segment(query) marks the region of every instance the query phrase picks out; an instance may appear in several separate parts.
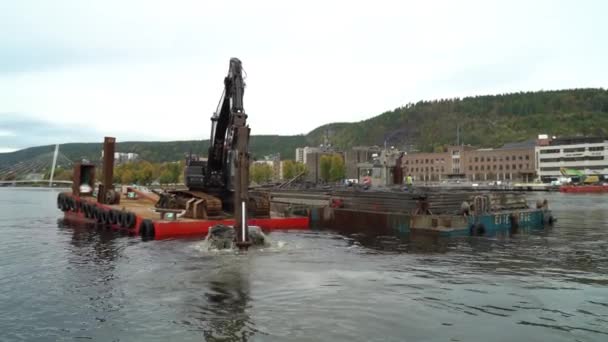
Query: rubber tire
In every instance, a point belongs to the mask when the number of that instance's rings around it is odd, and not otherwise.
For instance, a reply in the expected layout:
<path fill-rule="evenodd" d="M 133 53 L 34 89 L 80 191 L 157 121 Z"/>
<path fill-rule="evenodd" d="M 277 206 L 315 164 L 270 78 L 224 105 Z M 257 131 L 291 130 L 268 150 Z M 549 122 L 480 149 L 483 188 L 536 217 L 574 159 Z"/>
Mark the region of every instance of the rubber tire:
<path fill-rule="evenodd" d="M 119 219 L 120 217 L 120 212 L 116 210 L 113 209 L 109 211 L 109 216 L 110 222 L 112 225 L 116 225 L 120 223 Z"/>
<path fill-rule="evenodd" d="M 142 240 L 154 240 L 155 234 L 155 229 L 154 224 L 151 220 L 147 219 L 144 219 L 140 224 L 139 229 L 139 233 L 142 238 Z"/>
<path fill-rule="evenodd" d="M 96 215 L 95 218 L 97 222 L 97 223 L 102 224 L 104 223 L 103 218 L 103 214 L 104 212 L 102 208 L 97 206 L 95 208 Z"/>
<path fill-rule="evenodd" d="M 519 218 L 517 215 L 513 214 L 511 214 L 509 218 L 511 225 L 510 230 L 511 234 L 514 234 L 518 232 L 519 230 Z"/>
<path fill-rule="evenodd" d="M 83 214 L 85 218 L 89 218 L 88 203 L 84 202 L 82 202 L 81 205 Z"/>
<path fill-rule="evenodd" d="M 111 226 L 111 221 L 110 214 L 109 210 L 103 210 L 102 219 L 103 217 L 103 224 L 107 226 Z"/>
<path fill-rule="evenodd" d="M 91 205 L 90 210 L 90 218 L 96 221 L 97 221 L 98 215 L 98 210 L 96 206 L 95 205 Z"/>
<path fill-rule="evenodd" d="M 136 221 L 136 215 L 130 212 L 126 212 L 122 214 L 126 217 L 124 217 L 124 228 L 131 229 L 132 229 L 135 227 Z"/>
<path fill-rule="evenodd" d="M 66 202 L 66 210 L 68 211 L 72 211 L 72 198 L 70 197 L 66 197 L 65 204 Z"/>
<path fill-rule="evenodd" d="M 67 195 L 63 200 L 63 211 L 67 211 L 66 212 L 70 210 L 70 199 Z"/>
<path fill-rule="evenodd" d="M 87 203 L 86 202 L 85 207 L 87 218 L 92 219 L 93 217 L 93 206 L 91 204 Z"/>
<path fill-rule="evenodd" d="M 127 212 L 121 211 L 120 210 L 118 217 L 118 223 L 121 228 L 126 228 L 126 221 Z"/>
<path fill-rule="evenodd" d="M 57 198 L 57 205 L 58 209 L 62 210 L 63 212 L 63 203 L 65 196 L 63 193 L 60 193 Z"/>
<path fill-rule="evenodd" d="M 471 235 L 474 236 L 481 236 L 485 235 L 485 227 L 484 225 L 480 223 L 475 223 L 471 228 Z"/>
<path fill-rule="evenodd" d="M 65 195 L 62 199 L 62 206 L 61 210 L 65 212 L 67 212 L 69 209 L 69 198 L 66 196 Z"/>

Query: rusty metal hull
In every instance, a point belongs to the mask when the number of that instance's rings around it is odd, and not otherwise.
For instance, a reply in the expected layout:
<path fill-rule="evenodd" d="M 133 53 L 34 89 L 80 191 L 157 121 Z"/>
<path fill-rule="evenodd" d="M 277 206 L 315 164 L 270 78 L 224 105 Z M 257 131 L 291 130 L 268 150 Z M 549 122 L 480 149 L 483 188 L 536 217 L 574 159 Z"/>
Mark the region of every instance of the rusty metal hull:
<path fill-rule="evenodd" d="M 410 214 L 395 212 L 390 213 L 378 211 L 370 211 L 325 207 L 323 208 L 311 208 L 309 211 L 309 216 L 312 227 L 331 229 L 346 234 L 366 233 L 372 235 L 406 235 L 410 233 Z"/>
<path fill-rule="evenodd" d="M 523 210 L 502 211 L 474 216 L 454 215 L 413 215 L 411 218 L 411 226 L 410 228 L 412 235 L 429 235 L 447 237 L 470 236 L 493 236 L 503 234 L 510 234 L 537 229 L 542 229 L 547 226 L 553 224 L 554 219 L 550 210 L 546 209 L 521 209 Z"/>

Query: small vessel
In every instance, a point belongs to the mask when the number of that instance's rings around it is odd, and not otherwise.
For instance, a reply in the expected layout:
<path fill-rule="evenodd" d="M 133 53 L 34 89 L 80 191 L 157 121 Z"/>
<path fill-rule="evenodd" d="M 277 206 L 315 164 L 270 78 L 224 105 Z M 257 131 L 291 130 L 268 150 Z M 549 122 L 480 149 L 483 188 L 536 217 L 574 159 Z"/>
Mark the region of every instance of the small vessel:
<path fill-rule="evenodd" d="M 560 192 L 569 193 L 608 193 L 608 184 L 591 184 L 585 185 L 563 185 L 559 187 Z"/>

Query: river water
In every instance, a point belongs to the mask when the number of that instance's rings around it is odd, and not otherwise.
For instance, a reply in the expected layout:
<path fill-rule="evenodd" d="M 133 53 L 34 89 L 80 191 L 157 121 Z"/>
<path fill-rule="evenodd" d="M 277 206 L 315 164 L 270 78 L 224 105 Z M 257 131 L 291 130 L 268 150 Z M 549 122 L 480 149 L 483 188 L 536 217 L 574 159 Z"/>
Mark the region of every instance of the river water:
<path fill-rule="evenodd" d="M 558 221 L 552 229 L 505 238 L 465 238 L 425 242 L 387 237 L 345 236 L 327 231 L 270 233 L 273 247 L 244 254 L 210 252 L 200 248 L 201 240 L 168 240 L 143 242 L 139 239 L 95 227 L 69 225 L 61 220 L 62 214 L 55 206 L 57 190 L 3 188 L 0 192 L 0 340 L 51 341 L 97 340 L 102 341 L 285 341 L 608 341 L 608 196 L 597 195 L 531 194 L 530 200 L 547 197 Z"/>

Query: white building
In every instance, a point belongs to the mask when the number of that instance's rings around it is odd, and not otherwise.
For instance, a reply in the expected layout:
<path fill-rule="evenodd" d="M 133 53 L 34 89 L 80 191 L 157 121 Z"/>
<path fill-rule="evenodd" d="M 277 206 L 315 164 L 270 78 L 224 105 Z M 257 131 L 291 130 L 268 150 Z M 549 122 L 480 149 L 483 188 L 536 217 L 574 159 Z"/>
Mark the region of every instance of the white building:
<path fill-rule="evenodd" d="M 311 147 L 306 147 L 301 148 L 296 148 L 296 154 L 295 158 L 296 162 L 300 162 L 301 163 L 306 164 L 307 160 L 307 154 L 317 153 L 321 150 L 319 148 Z"/>
<path fill-rule="evenodd" d="M 538 177 L 543 181 L 548 181 L 554 178 L 561 176 L 560 168 L 576 169 L 590 175 L 608 175 L 608 139 L 602 138 L 573 137 L 575 138 L 569 138 L 547 139 L 543 145 L 535 147 L 535 152 L 537 171 Z M 539 141 L 543 140 L 539 136 Z"/>
<path fill-rule="evenodd" d="M 137 153 L 136 153 L 114 152 L 114 160 L 116 164 L 121 163 L 137 161 L 139 157 L 138 153 Z M 103 160 L 104 153 L 103 149 L 101 152 L 101 157 Z"/>

